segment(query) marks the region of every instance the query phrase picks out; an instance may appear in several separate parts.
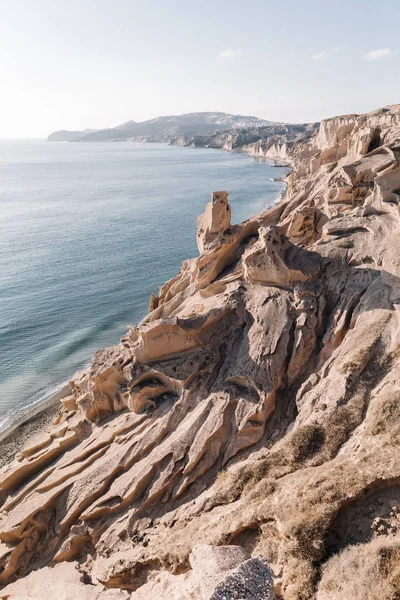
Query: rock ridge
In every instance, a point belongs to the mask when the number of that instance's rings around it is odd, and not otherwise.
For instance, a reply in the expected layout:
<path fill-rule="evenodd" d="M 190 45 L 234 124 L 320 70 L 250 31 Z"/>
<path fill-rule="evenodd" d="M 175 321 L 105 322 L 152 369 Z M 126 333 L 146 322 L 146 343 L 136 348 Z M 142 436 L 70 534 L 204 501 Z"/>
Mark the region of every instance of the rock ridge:
<path fill-rule="evenodd" d="M 150 301 L 150 312 L 141 323 L 130 328 L 119 344 L 97 352 L 90 367 L 75 374 L 70 383 L 71 394 L 62 399 L 63 412 L 51 430 L 27 445 L 0 473 L 0 599 L 21 600 L 30 588 L 59 590 L 60 599 L 68 583 L 77 598 L 203 598 L 272 598 L 272 576 L 276 597 L 290 600 L 361 597 L 392 600 L 400 591 L 400 539 L 397 527 L 376 528 L 376 522 L 389 523 L 400 501 L 400 314 L 400 104 L 361 115 L 347 115 L 322 121 L 318 129 L 289 142 L 285 137 L 272 142 L 292 164 L 285 195 L 279 204 L 239 224 L 232 225 L 227 191 L 214 192 L 198 224 L 198 257 L 184 262 L 178 275 L 163 285 Z M 218 564 L 218 552 L 237 556 L 228 576 L 199 592 Z M 196 557 L 212 556 L 200 580 L 196 580 Z M 253 592 L 244 585 L 244 579 L 252 579 Z"/>

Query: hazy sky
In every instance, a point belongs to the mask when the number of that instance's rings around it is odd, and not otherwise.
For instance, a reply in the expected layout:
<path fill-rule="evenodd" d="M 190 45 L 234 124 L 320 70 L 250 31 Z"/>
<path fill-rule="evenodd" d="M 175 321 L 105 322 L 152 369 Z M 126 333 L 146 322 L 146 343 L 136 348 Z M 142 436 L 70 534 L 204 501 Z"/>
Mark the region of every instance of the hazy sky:
<path fill-rule="evenodd" d="M 109 127 L 131 119 L 142 120 L 161 115 L 198 111 L 220 111 L 254 115 L 273 120 L 310 121 L 347 112 L 365 112 L 386 104 L 400 102 L 400 0 L 394 0 L 184 0 L 0 0 L 0 138 L 14 137 L 45 136 L 54 130 Z"/>

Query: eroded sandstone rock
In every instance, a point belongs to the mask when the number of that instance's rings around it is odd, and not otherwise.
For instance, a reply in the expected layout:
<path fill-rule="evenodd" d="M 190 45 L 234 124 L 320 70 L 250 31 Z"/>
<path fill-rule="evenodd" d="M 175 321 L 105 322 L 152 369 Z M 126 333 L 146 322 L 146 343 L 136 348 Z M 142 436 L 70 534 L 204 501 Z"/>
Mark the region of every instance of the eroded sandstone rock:
<path fill-rule="evenodd" d="M 258 152 L 280 152 L 293 162 L 282 203 L 238 225 L 231 225 L 227 193 L 217 192 L 199 222 L 199 257 L 184 262 L 181 271 L 152 297 L 149 316 L 131 328 L 118 345 L 97 352 L 91 366 L 71 378 L 71 395 L 62 400 L 63 412 L 54 429 L 21 449 L 15 460 L 0 471 L 0 598 L 19 599 L 29 591 L 50 588 L 63 599 L 65 580 L 77 598 L 148 598 L 193 599 L 210 580 L 205 595 L 243 593 L 245 579 L 270 589 L 269 569 L 256 556 L 265 556 L 274 574 L 276 591 L 285 600 L 309 600 L 326 592 L 317 589 L 321 565 L 330 560 L 324 581 L 332 575 L 338 550 L 356 542 L 366 557 L 372 529 L 364 523 L 387 518 L 384 499 L 390 496 L 390 506 L 399 505 L 400 385 L 400 257 L 399 170 L 400 148 L 400 105 L 364 114 L 324 120 L 312 139 L 270 141 Z M 201 544 L 229 548 L 240 560 L 223 580 L 215 580 L 216 559 L 196 581 L 195 562 L 221 550 L 192 550 Z M 400 545 L 395 535 L 385 556 L 395 557 Z M 379 588 L 379 568 L 372 574 Z M 358 546 L 348 551 L 354 558 Z"/>
<path fill-rule="evenodd" d="M 322 264 L 319 255 L 300 248 L 291 243 L 280 231 L 278 227 L 259 228 L 259 241 L 250 247 L 243 256 L 243 274 L 246 281 L 256 283 L 288 287 L 296 283 L 301 283 L 312 280 L 320 273 Z"/>
<path fill-rule="evenodd" d="M 231 215 L 231 209 L 228 200 L 228 192 L 224 191 L 213 192 L 211 202 L 207 205 L 205 213 L 198 218 L 198 226 L 197 243 L 200 252 L 204 252 L 214 241 L 230 227 Z"/>

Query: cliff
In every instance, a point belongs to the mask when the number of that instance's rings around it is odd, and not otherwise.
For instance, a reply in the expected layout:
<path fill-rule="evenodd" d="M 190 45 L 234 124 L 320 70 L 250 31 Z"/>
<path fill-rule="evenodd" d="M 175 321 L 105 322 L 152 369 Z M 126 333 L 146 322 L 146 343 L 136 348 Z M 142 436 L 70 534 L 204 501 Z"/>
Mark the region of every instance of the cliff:
<path fill-rule="evenodd" d="M 172 145 L 195 147 L 215 148 L 233 152 L 244 152 L 255 158 L 262 158 L 270 160 L 280 165 L 290 164 L 292 151 L 300 145 L 309 140 L 318 128 L 319 123 L 303 124 L 280 124 L 276 123 L 265 126 L 256 126 L 212 133 L 207 135 L 170 136 L 167 141 Z"/>
<path fill-rule="evenodd" d="M 314 135 L 291 142 L 275 140 L 292 164 L 285 196 L 280 204 L 240 224 L 232 226 L 227 192 L 215 192 L 199 222 L 197 239 L 200 257 L 183 262 L 180 273 L 151 297 L 149 314 L 139 325 L 130 327 L 120 344 L 98 351 L 90 367 L 71 379 L 71 395 L 62 400 L 63 413 L 48 434 L 31 441 L 0 473 L 2 511 L 0 521 L 1 599 L 46 598 L 49 588 L 58 599 L 67 598 L 66 589 L 77 598 L 167 598 L 272 598 L 270 567 L 277 595 L 287 600 L 315 600 L 359 598 L 393 600 L 400 592 L 400 460 L 400 320 L 398 307 L 400 296 L 400 104 L 362 115 L 349 115 L 323 121 Z M 256 587 L 242 591 L 249 581 Z"/>

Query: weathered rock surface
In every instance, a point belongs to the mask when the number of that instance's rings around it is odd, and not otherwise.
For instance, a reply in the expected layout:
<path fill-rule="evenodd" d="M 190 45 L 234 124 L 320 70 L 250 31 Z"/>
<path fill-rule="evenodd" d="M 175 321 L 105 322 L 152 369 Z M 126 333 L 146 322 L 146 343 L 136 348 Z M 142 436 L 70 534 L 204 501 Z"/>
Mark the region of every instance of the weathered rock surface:
<path fill-rule="evenodd" d="M 14 583 L 9 585 L 6 590 L 0 591 L 0 596 L 1 600 L 7 600 L 11 598 L 14 600 L 45 600 L 51 598 L 59 600 L 74 600 L 77 598 L 84 600 L 123 600 L 129 598 L 129 594 L 121 590 L 107 590 L 103 585 L 88 585 L 88 583 L 78 569 L 78 563 L 65 562 L 57 565 L 53 568 L 47 567 L 31 573 L 26 577 L 18 580 Z"/>
<path fill-rule="evenodd" d="M 234 600 L 239 598 L 251 600 L 274 600 L 275 598 L 273 579 L 272 575 L 266 561 L 259 558 L 251 558 L 239 566 L 227 576 L 225 580 L 219 584 L 211 595 L 210 600 Z"/>
<path fill-rule="evenodd" d="M 362 557 L 370 586 L 385 590 L 383 600 L 396 598 L 400 579 L 388 574 L 385 556 L 390 558 L 390 573 L 395 573 L 400 550 L 398 529 L 388 528 L 389 542 L 374 539 L 376 518 L 387 520 L 392 507 L 400 504 L 400 252 L 400 105 L 395 105 L 362 116 L 350 115 L 324 121 L 314 136 L 293 141 L 285 150 L 292 163 L 286 195 L 280 204 L 238 225 L 231 225 L 227 194 L 218 192 L 199 221 L 200 257 L 184 262 L 180 273 L 152 296 L 150 314 L 115 346 L 96 353 L 91 367 L 73 376 L 70 397 L 63 399 L 63 413 L 51 432 L 21 451 L 0 473 L 0 586 L 0 598 L 19 598 L 42 577 L 62 599 L 64 581 L 70 581 L 76 598 L 191 598 L 196 578 L 196 545 L 240 546 L 248 553 L 227 577 L 205 591 L 210 599 L 223 584 L 224 593 L 252 593 L 243 584 L 247 576 L 255 586 L 270 582 L 260 554 L 271 567 L 276 594 L 286 600 L 327 599 L 336 567 L 344 583 L 333 598 L 355 597 L 350 568 Z M 374 555 L 374 569 L 366 567 L 369 547 Z M 205 585 L 213 571 L 211 566 L 197 585 Z M 350 552 L 351 561 L 340 560 L 340 551 Z"/>
<path fill-rule="evenodd" d="M 231 209 L 228 200 L 228 193 L 224 191 L 212 193 L 212 201 L 207 205 L 205 213 L 198 218 L 198 228 L 197 241 L 199 252 L 201 253 L 210 248 L 214 242 L 218 242 L 219 238 L 230 228 L 231 222 Z"/>
<path fill-rule="evenodd" d="M 256 158 L 266 158 L 272 161 L 278 166 L 286 166 L 291 163 L 293 150 L 296 145 L 310 139 L 318 127 L 319 123 L 303 124 L 272 123 L 268 125 L 255 124 L 232 129 L 205 134 L 195 134 L 176 136 L 172 136 L 168 138 L 169 143 L 174 145 L 195 147 L 218 148 L 233 152 L 245 152 Z M 146 141 L 158 141 L 153 138 Z"/>
<path fill-rule="evenodd" d="M 203 544 L 195 546 L 190 556 L 190 564 L 193 572 L 192 577 L 193 592 L 197 597 L 209 600 L 220 585 L 225 583 L 227 576 L 243 563 L 244 565 L 250 557 L 247 552 L 239 546 L 209 546 Z"/>

